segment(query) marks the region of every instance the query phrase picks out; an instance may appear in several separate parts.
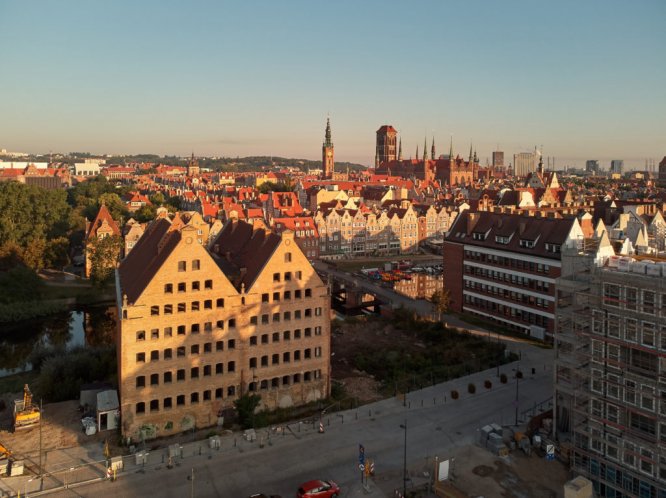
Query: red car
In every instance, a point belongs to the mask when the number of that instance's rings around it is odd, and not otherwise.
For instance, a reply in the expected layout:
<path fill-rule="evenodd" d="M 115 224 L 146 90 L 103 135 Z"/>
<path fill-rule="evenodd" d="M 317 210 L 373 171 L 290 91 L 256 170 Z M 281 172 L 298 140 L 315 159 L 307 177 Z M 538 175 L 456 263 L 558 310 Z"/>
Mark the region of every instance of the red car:
<path fill-rule="evenodd" d="M 317 480 L 313 480 L 302 484 L 298 487 L 297 498 L 336 498 L 340 492 L 339 486 L 334 481 Z"/>

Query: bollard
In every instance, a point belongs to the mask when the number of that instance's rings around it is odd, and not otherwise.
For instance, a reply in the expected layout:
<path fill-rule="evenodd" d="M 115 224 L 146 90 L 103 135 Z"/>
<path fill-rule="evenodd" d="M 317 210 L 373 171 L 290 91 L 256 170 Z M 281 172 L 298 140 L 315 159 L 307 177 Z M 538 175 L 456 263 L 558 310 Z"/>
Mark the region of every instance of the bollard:
<path fill-rule="evenodd" d="M 411 409 L 411 401 L 409 401 L 408 404 L 408 408 Z"/>
<path fill-rule="evenodd" d="M 436 399 L 437 398 L 433 397 L 433 405 L 437 404 L 436 403 Z"/>
<path fill-rule="evenodd" d="M 424 405 L 424 401 L 422 398 L 421 403 L 421 407 L 425 406 Z"/>

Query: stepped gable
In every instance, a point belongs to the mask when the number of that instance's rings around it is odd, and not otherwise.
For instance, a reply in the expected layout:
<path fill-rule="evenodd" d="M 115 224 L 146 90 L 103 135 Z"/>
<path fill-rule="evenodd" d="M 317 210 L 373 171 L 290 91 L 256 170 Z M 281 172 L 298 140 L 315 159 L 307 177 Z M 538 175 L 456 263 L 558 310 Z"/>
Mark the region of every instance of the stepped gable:
<path fill-rule="evenodd" d="M 133 304 L 137 300 L 181 239 L 181 233 L 177 230 L 171 230 L 171 223 L 162 217 L 152 222 L 148 227 L 133 249 L 121 263 L 118 269 L 121 287 L 129 302 Z"/>

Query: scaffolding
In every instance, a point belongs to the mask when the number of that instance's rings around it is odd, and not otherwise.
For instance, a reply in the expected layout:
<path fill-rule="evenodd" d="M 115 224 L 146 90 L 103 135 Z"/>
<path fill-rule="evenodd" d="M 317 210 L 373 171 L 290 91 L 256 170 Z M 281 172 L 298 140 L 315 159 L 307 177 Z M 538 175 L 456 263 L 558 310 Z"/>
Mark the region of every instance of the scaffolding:
<path fill-rule="evenodd" d="M 621 468 L 642 484 L 646 482 L 655 489 L 663 489 L 666 481 L 666 277 L 620 270 L 601 265 L 592 251 L 576 250 L 562 252 L 562 276 L 558 281 L 557 307 L 555 329 L 555 357 L 554 436 L 560 443 L 573 445 L 571 464 L 574 471 L 603 483 L 606 476 L 594 473 L 591 462 L 600 467 Z M 656 297 L 652 303 L 645 304 L 640 299 L 628 301 L 619 289 L 631 288 L 640 296 L 645 291 Z M 617 296 L 605 294 L 606 285 L 618 287 Z M 630 340 L 629 322 L 636 327 L 630 332 L 636 340 Z"/>

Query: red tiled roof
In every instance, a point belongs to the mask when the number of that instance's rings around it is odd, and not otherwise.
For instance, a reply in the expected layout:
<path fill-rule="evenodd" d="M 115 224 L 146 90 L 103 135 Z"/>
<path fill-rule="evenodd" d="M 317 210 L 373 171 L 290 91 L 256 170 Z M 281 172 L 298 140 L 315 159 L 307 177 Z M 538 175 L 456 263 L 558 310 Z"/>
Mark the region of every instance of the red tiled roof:
<path fill-rule="evenodd" d="M 109 225 L 114 235 L 119 236 L 121 233 L 119 227 L 113 219 L 105 204 L 102 204 L 95 219 L 88 227 L 88 231 L 86 235 L 86 239 L 97 235 L 97 231 L 103 224 L 105 222 Z"/>

